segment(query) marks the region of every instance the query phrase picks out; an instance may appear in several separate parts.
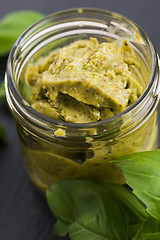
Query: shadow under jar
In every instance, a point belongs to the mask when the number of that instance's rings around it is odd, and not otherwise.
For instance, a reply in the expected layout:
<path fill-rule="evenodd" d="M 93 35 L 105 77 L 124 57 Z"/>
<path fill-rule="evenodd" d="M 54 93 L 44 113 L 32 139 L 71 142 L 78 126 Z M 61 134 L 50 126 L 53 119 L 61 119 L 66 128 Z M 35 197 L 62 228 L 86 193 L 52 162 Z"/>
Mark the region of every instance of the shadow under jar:
<path fill-rule="evenodd" d="M 152 43 L 146 34 L 134 23 L 128 19 L 118 14 L 97 9 L 73 9 L 50 15 L 39 21 L 26 30 L 19 38 L 11 50 L 8 60 L 5 80 L 6 96 L 11 112 L 15 120 L 19 138 L 28 174 L 30 178 L 37 187 L 43 191 L 51 184 L 64 179 L 89 179 L 97 182 L 101 182 L 105 179 L 117 183 L 124 183 L 125 179 L 119 170 L 110 160 L 116 159 L 122 155 L 142 151 L 154 150 L 158 147 L 157 136 L 158 131 L 157 120 L 157 106 L 159 102 L 160 87 L 159 78 L 159 69 L 158 58 Z M 52 50 L 63 47 L 76 40 L 81 39 L 87 39 L 90 37 L 95 37 L 101 42 L 110 42 L 121 39 L 125 39 L 129 41 L 132 47 L 142 63 L 140 71 L 145 85 L 145 90 L 139 99 L 132 105 L 123 112 L 105 120 L 92 123 L 72 123 L 57 121 L 49 118 L 37 112 L 30 106 L 29 101 L 31 90 L 29 86 L 25 83 L 24 78 L 26 67 L 31 58 L 35 61 L 41 56 L 45 56 Z M 65 134 L 58 134 L 62 131 Z"/>

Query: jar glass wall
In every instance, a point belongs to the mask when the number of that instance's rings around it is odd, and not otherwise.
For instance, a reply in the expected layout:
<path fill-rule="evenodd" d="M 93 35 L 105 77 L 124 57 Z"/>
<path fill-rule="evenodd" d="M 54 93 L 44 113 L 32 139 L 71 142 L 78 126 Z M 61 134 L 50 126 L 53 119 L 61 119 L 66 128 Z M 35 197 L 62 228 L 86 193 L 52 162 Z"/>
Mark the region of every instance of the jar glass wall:
<path fill-rule="evenodd" d="M 135 152 L 152 150 L 157 148 L 157 135 L 158 131 L 157 120 L 157 107 L 159 100 L 159 94 L 160 90 L 158 58 L 152 43 L 148 37 L 138 26 L 128 19 L 115 13 L 96 9 L 74 9 L 57 13 L 49 16 L 34 24 L 22 34 L 13 47 L 8 60 L 6 75 L 6 95 L 9 106 L 15 120 L 27 171 L 31 179 L 40 189 L 45 190 L 51 184 L 64 179 L 90 179 L 97 182 L 107 179 L 110 181 L 118 183 L 124 183 L 125 181 L 120 171 L 111 161 L 123 155 Z M 24 80 L 25 71 L 28 63 L 31 58 L 34 62 L 41 56 L 46 56 L 50 51 L 64 46 L 78 39 L 87 39 L 90 37 L 95 37 L 101 42 L 107 42 L 118 41 L 122 39 L 128 40 L 141 62 L 141 67 L 140 71 L 146 87 L 144 92 L 140 98 L 132 105 L 123 112 L 111 118 L 99 122 L 82 124 L 62 122 L 51 119 L 39 113 L 32 109 L 29 103 L 31 89 L 26 84 Z"/>

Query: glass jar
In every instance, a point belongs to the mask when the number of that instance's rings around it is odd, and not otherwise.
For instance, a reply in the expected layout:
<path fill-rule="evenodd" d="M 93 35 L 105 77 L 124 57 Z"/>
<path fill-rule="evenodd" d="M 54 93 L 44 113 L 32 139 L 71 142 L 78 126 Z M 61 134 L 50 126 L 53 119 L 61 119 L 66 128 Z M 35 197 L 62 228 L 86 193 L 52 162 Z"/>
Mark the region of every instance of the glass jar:
<path fill-rule="evenodd" d="M 110 160 L 116 159 L 122 155 L 140 151 L 146 151 L 156 149 L 158 145 L 157 135 L 158 131 L 157 120 L 157 106 L 159 102 L 160 91 L 159 72 L 158 57 L 151 41 L 141 28 L 127 18 L 112 12 L 95 9 L 73 9 L 50 15 L 34 24 L 23 33 L 16 42 L 11 51 L 8 60 L 5 80 L 6 96 L 11 112 L 15 120 L 19 138 L 28 174 L 30 178 L 37 187 L 44 191 L 51 184 L 64 179 L 89 179 L 97 182 L 101 182 L 105 179 L 117 183 L 124 183 L 125 180 L 119 170 Z M 93 123 L 89 123 L 81 124 L 56 121 L 45 116 L 32 109 L 28 102 L 30 89 L 23 80 L 27 63 L 31 58 L 36 61 L 41 55 L 45 55 L 54 49 L 62 47 L 75 40 L 80 39 L 85 39 L 91 37 L 96 37 L 100 42 L 104 41 L 111 42 L 115 40 L 124 39 L 129 40 L 132 47 L 143 64 L 140 70 L 146 87 L 144 92 L 140 98 L 131 106 L 121 113 L 111 118 Z"/>

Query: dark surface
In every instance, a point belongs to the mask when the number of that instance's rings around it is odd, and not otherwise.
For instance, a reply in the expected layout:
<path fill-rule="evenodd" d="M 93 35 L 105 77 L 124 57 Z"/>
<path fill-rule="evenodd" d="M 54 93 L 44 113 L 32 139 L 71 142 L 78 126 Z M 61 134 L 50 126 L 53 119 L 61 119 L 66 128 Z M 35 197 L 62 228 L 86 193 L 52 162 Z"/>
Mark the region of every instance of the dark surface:
<path fill-rule="evenodd" d="M 7 143 L 0 150 L 0 228 L 0 240 L 44 240 L 63 239 L 53 236 L 53 224 L 55 220 L 49 210 L 44 197 L 43 197 L 34 189 L 27 176 L 25 170 L 20 148 L 19 145 L 13 120 L 8 110 L 1 104 L 0 107 L 0 120 L 3 124 L 7 132 Z M 0 18 L 12 11 L 24 9 L 31 9 L 40 11 L 45 14 L 49 14 L 53 12 L 69 8 L 80 7 L 95 7 L 115 11 L 128 17 L 134 21 L 146 31 L 155 45 L 157 52 L 160 52 L 160 31 L 159 27 L 160 17 L 160 1 L 158 0 L 151 1 L 151 0 L 102 0 L 44 0 L 46 1 L 38 0 L 29 0 L 25 1 L 21 0 L 0 0 Z M 3 80 L 6 62 L 7 57 L 0 57 L 0 81 Z"/>

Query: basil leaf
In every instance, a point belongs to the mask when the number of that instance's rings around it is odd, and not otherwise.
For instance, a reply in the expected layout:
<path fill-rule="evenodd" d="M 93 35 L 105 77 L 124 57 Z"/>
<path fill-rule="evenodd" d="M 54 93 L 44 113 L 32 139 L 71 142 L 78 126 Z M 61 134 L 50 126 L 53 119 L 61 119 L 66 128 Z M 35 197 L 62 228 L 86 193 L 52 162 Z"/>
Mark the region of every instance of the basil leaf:
<path fill-rule="evenodd" d="M 145 240 L 153 240 L 160 239 L 160 222 L 159 222 L 153 218 L 151 217 L 149 217 L 146 222 L 144 222 L 143 226 L 140 232 L 138 233 L 142 235 Z M 134 238 L 138 240 L 140 239 L 138 238 Z"/>
<path fill-rule="evenodd" d="M 24 30 L 32 24 L 43 17 L 44 15 L 40 13 L 33 11 L 16 11 L 18 12 L 14 12 L 7 15 L 0 21 L 0 55 L 3 55 L 8 53 L 17 39 L 20 35 L 20 34 L 24 32 Z"/>
<path fill-rule="evenodd" d="M 131 239 L 134 240 L 146 240 L 145 235 L 142 233 L 144 232 L 138 231 L 134 238 Z"/>
<path fill-rule="evenodd" d="M 126 179 L 127 184 L 133 189 L 133 193 L 147 206 L 147 212 L 153 217 L 158 220 L 160 220 L 160 150 L 156 150 L 154 151 L 139 153 L 135 153 L 130 155 L 126 155 L 122 157 L 121 157 L 116 161 L 114 161 L 117 166 L 121 169 Z"/>
<path fill-rule="evenodd" d="M 121 185 L 112 183 L 109 183 L 106 181 L 102 183 L 102 185 L 103 187 L 108 190 L 113 194 L 114 199 L 118 200 L 116 201 L 122 204 L 124 208 L 128 215 L 129 221 L 129 238 L 131 238 L 132 239 L 138 232 L 138 236 L 140 235 L 145 221 L 147 220 L 149 215 L 148 215 L 146 211 L 146 207 L 144 205 L 130 190 L 125 187 Z"/>
<path fill-rule="evenodd" d="M 150 236 L 150 234 L 159 232 L 159 227 L 160 223 L 155 219 L 151 217 L 150 216 L 147 220 L 142 223 L 137 232 L 135 235 L 135 236 L 134 235 L 134 234 L 130 236 L 133 236 L 134 236 L 134 238 L 132 239 L 135 240 L 140 240 L 142 239 L 147 240 L 146 236 Z M 134 227 L 133 230 L 135 230 Z"/>
<path fill-rule="evenodd" d="M 3 100 L 1 101 L 6 102 L 5 94 L 5 90 L 4 81 L 0 84 L 0 100 Z"/>
<path fill-rule="evenodd" d="M 96 230 L 95 233 L 92 229 L 92 232 L 90 229 L 88 230 L 81 225 L 80 226 L 77 222 L 73 222 L 69 227 L 69 231 L 71 240 L 80 240 L 84 239 L 91 240 L 107 240 L 116 239 L 114 238 L 109 238 L 96 233 Z M 119 240 L 122 238 L 118 238 Z"/>
<path fill-rule="evenodd" d="M 52 185 L 47 191 L 47 200 L 50 208 L 55 217 L 61 221 L 68 225 L 68 229 L 70 236 L 72 240 L 85 239 L 90 240 L 101 240 L 99 239 L 108 240 L 122 240 L 120 239 L 127 240 L 128 238 L 128 218 L 123 208 L 120 203 L 115 201 L 115 200 L 110 193 L 99 185 L 95 183 L 89 181 L 83 180 L 71 180 L 69 181 L 62 181 Z"/>
<path fill-rule="evenodd" d="M 54 233 L 53 231 L 54 235 L 61 236 L 65 236 L 66 235 L 68 231 L 68 227 L 67 224 L 66 224 L 59 220 L 58 219 L 55 225 L 54 223 Z"/>
<path fill-rule="evenodd" d="M 139 224 L 136 224 L 129 226 L 129 239 L 132 240 L 138 239 L 139 240 L 140 240 L 140 236 L 142 239 L 142 235 L 140 234 L 142 234 L 142 230 L 144 222 L 143 224 L 143 222 Z M 138 238 L 139 236 L 139 239 Z"/>
<path fill-rule="evenodd" d="M 146 208 L 142 202 L 129 190 L 125 187 L 121 185 L 112 183 L 108 183 L 107 181 L 104 181 L 101 185 L 106 189 L 110 191 L 113 195 L 113 197 L 117 199 L 117 202 L 121 202 L 121 203 L 130 217 L 131 224 L 136 224 L 145 221 L 148 217 L 148 215 L 146 211 Z"/>
<path fill-rule="evenodd" d="M 160 232 L 155 233 L 145 234 L 145 240 L 160 240 Z"/>
<path fill-rule="evenodd" d="M 142 230 L 144 233 L 150 233 L 159 232 L 160 230 L 160 226 L 159 222 L 155 219 L 151 217 L 150 217 L 144 222 Z"/>

